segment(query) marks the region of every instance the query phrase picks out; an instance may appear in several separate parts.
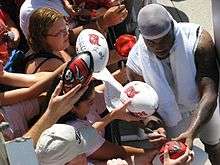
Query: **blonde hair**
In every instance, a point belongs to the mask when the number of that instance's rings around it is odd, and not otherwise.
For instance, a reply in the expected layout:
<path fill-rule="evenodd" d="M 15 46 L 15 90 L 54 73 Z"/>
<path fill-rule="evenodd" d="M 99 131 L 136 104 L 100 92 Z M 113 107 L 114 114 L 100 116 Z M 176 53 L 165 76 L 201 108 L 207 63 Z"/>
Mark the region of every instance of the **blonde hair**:
<path fill-rule="evenodd" d="M 43 7 L 44 8 L 40 8 L 34 11 L 30 17 L 29 24 L 29 30 L 28 43 L 31 49 L 36 52 L 46 52 L 51 51 L 51 49 L 45 41 L 45 37 L 47 34 L 49 30 L 53 25 L 55 22 L 61 19 L 64 19 L 64 17 L 61 13 L 56 10 L 51 8 L 47 8 Z"/>

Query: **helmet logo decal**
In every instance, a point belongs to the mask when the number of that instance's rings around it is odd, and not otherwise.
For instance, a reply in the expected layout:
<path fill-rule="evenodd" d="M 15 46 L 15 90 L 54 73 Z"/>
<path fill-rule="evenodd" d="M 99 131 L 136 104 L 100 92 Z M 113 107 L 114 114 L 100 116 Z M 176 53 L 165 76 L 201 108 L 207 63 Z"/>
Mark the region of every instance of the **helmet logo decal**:
<path fill-rule="evenodd" d="M 129 98 L 133 98 L 135 95 L 139 93 L 140 92 L 135 91 L 134 87 L 133 86 L 129 86 L 126 90 L 125 88 L 125 91 L 124 91 L 127 95 Z"/>
<path fill-rule="evenodd" d="M 79 130 L 76 130 L 75 132 L 75 136 L 76 140 L 78 143 L 79 145 L 81 142 L 81 135 Z"/>
<path fill-rule="evenodd" d="M 96 45 L 100 46 L 99 41 L 99 36 L 95 34 L 89 34 L 89 40 L 92 45 Z"/>
<path fill-rule="evenodd" d="M 66 71 L 65 78 L 68 82 L 69 81 L 73 82 L 74 80 L 73 74 L 71 70 L 69 69 Z"/>

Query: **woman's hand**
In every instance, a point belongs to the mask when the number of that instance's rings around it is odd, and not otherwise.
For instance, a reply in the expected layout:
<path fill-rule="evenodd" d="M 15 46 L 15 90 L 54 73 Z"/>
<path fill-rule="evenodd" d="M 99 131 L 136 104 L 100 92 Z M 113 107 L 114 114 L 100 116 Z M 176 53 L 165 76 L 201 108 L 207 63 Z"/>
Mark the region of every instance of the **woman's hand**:
<path fill-rule="evenodd" d="M 125 9 L 125 5 L 117 5 L 119 6 L 114 6 L 108 9 L 104 15 L 101 21 L 99 21 L 99 25 L 104 29 L 108 29 L 107 28 L 118 24 L 124 21 L 128 14 L 128 12 L 126 8 Z"/>
<path fill-rule="evenodd" d="M 129 122 L 132 121 L 138 121 L 142 119 L 139 117 L 137 117 L 133 115 L 128 111 L 127 107 L 130 103 L 130 101 L 127 101 L 127 102 L 113 110 L 112 113 L 114 119 L 124 120 Z"/>
<path fill-rule="evenodd" d="M 48 109 L 49 113 L 56 119 L 58 119 L 62 116 L 64 115 L 71 110 L 74 106 L 74 105 L 83 94 L 86 91 L 87 87 L 88 86 L 81 88 L 81 84 L 79 84 L 66 93 L 62 95 L 60 95 L 61 89 L 62 91 L 63 81 L 60 81 L 60 82 L 56 88 L 52 95 L 47 109 Z"/>

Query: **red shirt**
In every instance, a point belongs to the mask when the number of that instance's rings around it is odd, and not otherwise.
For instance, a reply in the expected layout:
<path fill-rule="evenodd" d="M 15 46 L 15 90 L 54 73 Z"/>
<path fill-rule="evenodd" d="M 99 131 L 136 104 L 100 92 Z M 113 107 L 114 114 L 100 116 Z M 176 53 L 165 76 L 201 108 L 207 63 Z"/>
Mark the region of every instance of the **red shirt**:
<path fill-rule="evenodd" d="M 5 25 L 8 16 L 7 13 L 0 9 L 0 37 L 1 39 L 3 35 L 6 31 L 7 33 L 6 23 Z M 8 50 L 8 46 L 7 42 L 4 42 L 0 41 L 0 60 L 1 60 L 5 63 L 7 61 L 9 54 Z"/>

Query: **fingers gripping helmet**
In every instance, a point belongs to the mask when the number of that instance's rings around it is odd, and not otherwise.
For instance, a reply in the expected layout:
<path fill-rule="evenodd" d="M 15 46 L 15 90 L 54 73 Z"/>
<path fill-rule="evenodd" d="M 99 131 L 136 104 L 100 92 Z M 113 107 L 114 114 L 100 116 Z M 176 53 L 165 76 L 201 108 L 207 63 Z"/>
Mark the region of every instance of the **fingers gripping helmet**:
<path fill-rule="evenodd" d="M 131 104 L 126 108 L 131 112 L 137 114 L 141 117 L 146 117 L 152 115 L 158 107 L 158 103 L 159 101 L 158 96 L 154 89 L 149 85 L 146 83 L 139 81 L 134 81 L 125 85 L 122 90 L 120 96 L 120 100 L 123 102 L 125 102 L 130 99 L 131 100 Z"/>
<path fill-rule="evenodd" d="M 93 29 L 84 29 L 86 30 L 82 30 L 79 35 L 76 42 L 76 52 L 79 53 L 85 51 L 89 51 L 91 54 L 93 58 L 94 64 L 94 71 L 95 73 L 99 72 L 106 67 L 109 57 L 109 51 L 107 42 L 104 36 L 99 32 Z"/>

